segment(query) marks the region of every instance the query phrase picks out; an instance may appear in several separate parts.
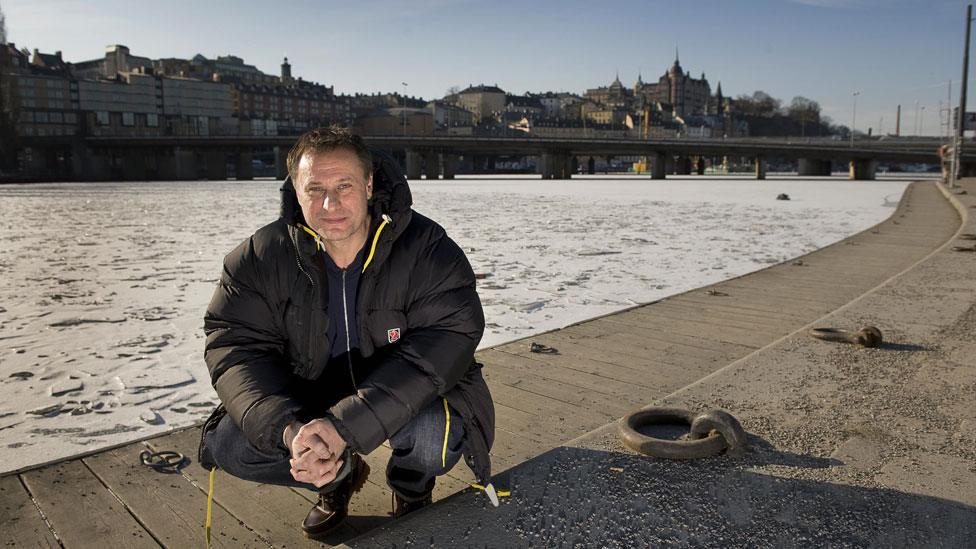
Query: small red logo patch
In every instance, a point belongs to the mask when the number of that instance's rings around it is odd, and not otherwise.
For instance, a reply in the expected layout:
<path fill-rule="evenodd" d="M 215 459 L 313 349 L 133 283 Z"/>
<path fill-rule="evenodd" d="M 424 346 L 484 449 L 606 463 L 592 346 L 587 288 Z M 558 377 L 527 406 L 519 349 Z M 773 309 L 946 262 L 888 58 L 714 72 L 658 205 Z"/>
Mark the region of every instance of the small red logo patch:
<path fill-rule="evenodd" d="M 387 330 L 388 342 L 393 343 L 397 342 L 400 338 L 401 334 L 399 328 L 395 328 Z"/>

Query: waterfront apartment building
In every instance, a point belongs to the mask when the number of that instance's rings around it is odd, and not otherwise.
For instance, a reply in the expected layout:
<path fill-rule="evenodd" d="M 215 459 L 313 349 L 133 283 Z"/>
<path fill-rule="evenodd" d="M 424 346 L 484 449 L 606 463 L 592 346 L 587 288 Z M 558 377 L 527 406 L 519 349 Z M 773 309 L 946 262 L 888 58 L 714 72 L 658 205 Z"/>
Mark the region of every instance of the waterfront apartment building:
<path fill-rule="evenodd" d="M 312 127 L 334 123 L 352 123 L 349 99 L 337 97 L 331 87 L 293 77 L 287 57 L 282 64 L 280 75 L 265 74 L 239 57 L 228 55 L 211 59 L 199 54 L 189 59 L 167 58 L 154 60 L 133 55 L 125 45 L 107 46 L 104 58 L 72 64 L 72 72 L 77 77 L 96 79 L 116 79 L 130 73 L 151 75 L 160 80 L 162 91 L 161 114 L 168 117 L 179 116 L 166 125 L 166 133 L 181 135 L 214 135 L 240 132 L 256 135 L 296 134 Z"/>
<path fill-rule="evenodd" d="M 10 141 L 15 135 L 32 136 L 72 136 L 79 132 L 77 84 L 69 78 L 66 65 L 61 58 L 61 51 L 54 54 L 40 54 L 35 50 L 33 64 L 27 51 L 17 49 L 13 43 L 0 45 L 0 119 L 6 131 L 2 137 Z"/>

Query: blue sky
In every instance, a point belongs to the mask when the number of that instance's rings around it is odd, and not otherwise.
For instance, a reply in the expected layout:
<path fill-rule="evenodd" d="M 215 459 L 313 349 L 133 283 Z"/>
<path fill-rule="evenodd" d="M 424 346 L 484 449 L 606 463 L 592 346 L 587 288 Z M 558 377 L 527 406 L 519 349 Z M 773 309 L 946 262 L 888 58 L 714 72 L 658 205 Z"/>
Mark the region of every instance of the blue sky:
<path fill-rule="evenodd" d="M 640 71 L 645 81 L 655 81 L 672 63 L 677 45 L 683 67 L 699 77 L 703 71 L 714 88 L 720 80 L 725 94 L 735 96 L 761 90 L 787 102 L 798 94 L 817 100 L 836 123 L 851 124 L 853 91 L 857 90 L 857 128 L 893 132 L 896 106 L 902 104 L 902 134 L 912 134 L 917 120 L 928 134 L 938 133 L 939 100 L 947 104 L 948 80 L 953 80 L 953 104 L 958 104 L 966 1 L 897 0 L 577 1 L 392 0 L 263 2 L 221 0 L 150 2 L 131 0 L 0 0 L 7 22 L 8 38 L 19 46 L 49 52 L 61 50 L 70 62 L 101 57 L 107 44 L 126 44 L 134 54 L 154 58 L 233 54 L 267 72 L 277 73 L 283 56 L 287 54 L 297 76 L 335 86 L 337 93 L 403 91 L 428 98 L 442 96 L 449 87 L 481 83 L 496 84 L 509 92 L 573 91 L 609 84 L 618 70 L 623 83 L 631 86 Z M 970 95 L 976 93 L 976 74 L 971 74 Z"/>

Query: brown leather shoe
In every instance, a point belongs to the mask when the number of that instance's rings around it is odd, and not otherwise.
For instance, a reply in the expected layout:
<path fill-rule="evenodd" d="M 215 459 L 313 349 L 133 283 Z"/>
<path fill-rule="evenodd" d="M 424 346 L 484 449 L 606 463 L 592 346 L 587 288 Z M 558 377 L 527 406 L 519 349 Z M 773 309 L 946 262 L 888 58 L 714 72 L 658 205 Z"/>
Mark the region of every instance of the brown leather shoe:
<path fill-rule="evenodd" d="M 394 493 L 394 517 L 398 518 L 424 507 L 432 503 L 432 493 L 428 491 L 422 498 L 415 500 L 407 500 L 403 498 L 398 494 Z"/>
<path fill-rule="evenodd" d="M 363 487 L 368 477 L 369 467 L 358 454 L 352 454 L 353 468 L 348 477 L 342 481 L 342 484 L 329 493 L 319 493 L 319 502 L 309 512 L 302 524 L 302 529 L 307 537 L 317 540 L 327 536 L 341 524 L 347 516 L 350 498 Z"/>

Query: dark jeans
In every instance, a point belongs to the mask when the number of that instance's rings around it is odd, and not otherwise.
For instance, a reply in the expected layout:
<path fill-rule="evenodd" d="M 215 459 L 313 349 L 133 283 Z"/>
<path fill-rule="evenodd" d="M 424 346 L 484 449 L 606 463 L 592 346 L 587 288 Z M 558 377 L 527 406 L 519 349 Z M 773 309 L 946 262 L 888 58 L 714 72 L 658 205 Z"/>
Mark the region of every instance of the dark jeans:
<path fill-rule="evenodd" d="M 409 500 L 417 499 L 433 488 L 436 476 L 446 474 L 460 459 L 464 436 L 463 420 L 454 408 L 450 407 L 450 429 L 445 453 L 444 440 L 446 417 L 443 398 L 438 398 L 390 438 L 392 454 L 387 466 L 387 481 L 391 488 L 402 497 Z M 299 487 L 317 490 L 313 485 L 296 481 L 290 474 L 289 453 L 284 450 L 270 454 L 262 451 L 251 445 L 243 433 L 229 416 L 224 416 L 216 427 L 206 435 L 205 444 L 219 468 L 236 477 L 260 483 Z M 351 460 L 347 449 L 342 468 L 334 481 L 318 490 L 324 493 L 334 490 L 349 473 Z"/>

